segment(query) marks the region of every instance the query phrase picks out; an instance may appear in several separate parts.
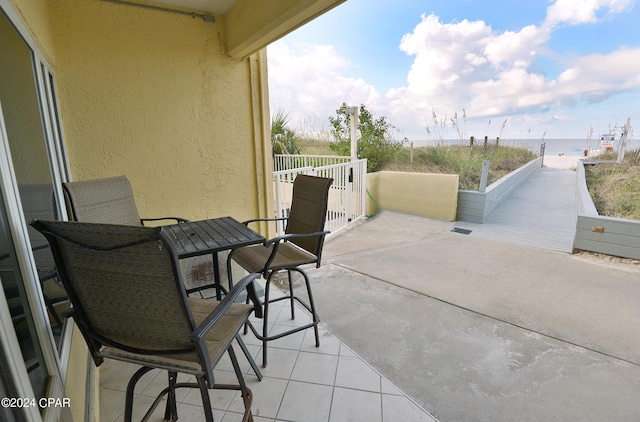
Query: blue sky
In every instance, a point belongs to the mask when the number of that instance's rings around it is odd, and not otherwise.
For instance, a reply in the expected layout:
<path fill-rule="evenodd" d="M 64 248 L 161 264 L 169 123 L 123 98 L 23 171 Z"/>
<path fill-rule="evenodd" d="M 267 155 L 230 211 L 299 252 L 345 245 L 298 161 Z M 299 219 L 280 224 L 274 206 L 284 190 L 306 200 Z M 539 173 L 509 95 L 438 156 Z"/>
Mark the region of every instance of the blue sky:
<path fill-rule="evenodd" d="M 465 137 L 515 139 L 586 138 L 592 128 L 595 137 L 614 128 L 623 126 L 630 117 L 632 126 L 640 121 L 640 7 L 635 0 L 533 0 L 522 2 L 507 0 L 348 0 L 342 4 L 268 47 L 270 99 L 271 112 L 282 110 L 290 114 L 289 127 L 310 135 L 329 136 L 328 119 L 344 101 L 349 105 L 364 105 L 377 116 L 384 116 L 399 129 L 396 136 L 416 140 Z"/>

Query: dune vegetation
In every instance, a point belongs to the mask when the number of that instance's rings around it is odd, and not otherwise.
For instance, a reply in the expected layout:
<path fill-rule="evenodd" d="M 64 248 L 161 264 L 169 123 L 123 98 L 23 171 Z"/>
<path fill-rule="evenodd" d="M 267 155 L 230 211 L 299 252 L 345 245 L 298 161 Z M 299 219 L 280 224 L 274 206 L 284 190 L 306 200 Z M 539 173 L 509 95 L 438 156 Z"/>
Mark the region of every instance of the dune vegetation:
<path fill-rule="evenodd" d="M 600 215 L 621 218 L 640 220 L 640 160 L 638 156 L 638 151 L 627 153 L 622 164 L 610 163 L 600 163 L 596 165 L 585 166 L 586 180 L 588 188 L 597 210 Z M 606 159 L 615 157 L 597 157 Z"/>
<path fill-rule="evenodd" d="M 482 144 L 473 146 L 462 145 L 440 145 L 412 148 L 406 146 L 402 148 L 387 162 L 378 170 L 391 171 L 455 174 L 460 176 L 459 188 L 465 190 L 478 190 L 483 162 L 488 159 L 490 163 L 488 185 L 536 158 L 536 154 L 524 148 L 517 148 L 505 146 L 487 145 L 485 148 Z M 302 154 L 321 155 L 329 155 L 334 154 L 330 147 L 329 142 L 309 139 L 303 139 L 298 142 L 298 146 Z"/>

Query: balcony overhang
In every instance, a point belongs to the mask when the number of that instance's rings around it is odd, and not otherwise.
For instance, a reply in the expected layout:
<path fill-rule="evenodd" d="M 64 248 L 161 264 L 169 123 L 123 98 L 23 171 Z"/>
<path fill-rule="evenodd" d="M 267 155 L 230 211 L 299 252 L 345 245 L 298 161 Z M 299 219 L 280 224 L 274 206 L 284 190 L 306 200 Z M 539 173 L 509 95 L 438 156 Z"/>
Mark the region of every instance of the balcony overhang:
<path fill-rule="evenodd" d="M 244 57 L 266 46 L 326 12 L 346 0 L 280 0 L 276 2 L 266 2 L 262 0 L 237 0 L 227 13 L 227 42 L 228 54 L 233 57 Z"/>
<path fill-rule="evenodd" d="M 152 2 L 148 2 L 141 0 L 126 0 L 126 2 L 142 5 L 146 7 L 156 5 L 163 8 L 173 8 L 183 12 L 201 13 L 222 16 L 225 21 L 225 42 L 229 56 L 236 58 L 245 58 L 342 3 L 347 0 L 280 0 L 276 1 L 254 0 L 156 0 Z"/>

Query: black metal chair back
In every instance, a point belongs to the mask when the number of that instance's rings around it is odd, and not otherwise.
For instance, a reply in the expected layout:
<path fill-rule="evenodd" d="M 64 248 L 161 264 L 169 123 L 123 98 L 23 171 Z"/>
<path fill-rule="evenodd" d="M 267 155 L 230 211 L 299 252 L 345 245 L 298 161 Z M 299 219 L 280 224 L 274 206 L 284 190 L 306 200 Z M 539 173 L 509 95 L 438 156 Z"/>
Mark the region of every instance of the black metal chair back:
<path fill-rule="evenodd" d="M 313 327 L 315 336 L 316 347 L 320 346 L 318 329 L 319 317 L 316 311 L 308 275 L 301 267 L 308 264 L 314 264 L 319 268 L 325 236 L 329 233 L 324 228 L 327 215 L 330 189 L 333 179 L 299 174 L 294 181 L 291 209 L 288 218 L 258 219 L 245 222 L 247 224 L 258 221 L 279 221 L 286 220 L 285 234 L 269 240 L 266 245 L 253 246 L 237 249 L 230 255 L 227 263 L 228 273 L 232 274 L 230 261 L 234 261 L 250 273 L 260 272 L 266 279 L 262 328 L 260 333 L 250 322 L 248 325 L 256 336 L 263 344 L 263 366 L 267 365 L 267 342 Z M 269 304 L 281 300 L 290 300 L 291 318 L 295 318 L 294 306 L 296 301 L 306 308 L 312 315 L 312 322 L 278 333 L 269 333 Z M 288 276 L 289 294 L 273 299 L 269 299 L 269 290 L 272 279 L 280 271 L 286 271 Z M 294 295 L 292 273 L 297 273 L 303 276 L 307 292 L 307 300 Z"/>
<path fill-rule="evenodd" d="M 217 388 L 214 380 L 213 369 L 226 352 L 231 357 L 239 384 L 231 389 L 242 390 L 246 406 L 245 421 L 250 415 L 250 392 L 246 386 L 231 346 L 232 342 L 254 308 L 250 305 L 234 303 L 241 291 L 251 285 L 255 275 L 244 278 L 221 303 L 188 297 L 181 279 L 178 256 L 168 234 L 161 228 L 107 224 L 35 220 L 31 225 L 46 237 L 50 245 L 60 277 L 74 307 L 67 313 L 73 317 L 86 341 L 95 362 L 98 367 L 106 357 L 139 364 L 143 367 L 134 375 L 128 387 L 125 420 L 131 420 L 134 385 L 144 373 L 154 368 L 166 369 L 169 373 L 169 387 L 160 394 L 169 394 L 165 416 L 177 416 L 175 393 L 177 373 L 181 372 L 196 376 L 197 384 L 182 384 L 178 386 L 200 387 L 207 421 L 213 420 L 207 388 Z M 149 413 L 158 405 L 156 400 Z M 255 292 L 249 292 L 249 297 L 255 297 Z"/>

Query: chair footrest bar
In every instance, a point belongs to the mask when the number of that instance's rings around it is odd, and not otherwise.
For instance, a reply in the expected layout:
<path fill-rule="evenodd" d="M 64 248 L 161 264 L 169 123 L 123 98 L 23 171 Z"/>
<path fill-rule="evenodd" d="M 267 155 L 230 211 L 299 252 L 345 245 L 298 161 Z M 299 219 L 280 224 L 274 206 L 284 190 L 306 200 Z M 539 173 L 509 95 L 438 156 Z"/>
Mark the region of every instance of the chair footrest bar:
<path fill-rule="evenodd" d="M 310 305 L 297 296 L 293 296 L 294 301 L 295 300 L 306 309 L 307 309 L 307 311 L 313 315 L 313 311 L 310 306 Z M 292 300 L 291 296 L 284 296 L 268 300 L 270 304 L 276 302 L 283 300 Z"/>
<path fill-rule="evenodd" d="M 308 329 L 318 325 L 321 320 L 317 320 L 317 321 L 301 326 L 295 328 L 287 331 L 270 336 L 265 337 L 259 334 L 256 329 L 250 321 L 247 322 L 247 324 L 257 339 L 263 341 L 270 341 L 278 339 L 294 333 Z"/>
<path fill-rule="evenodd" d="M 147 422 L 160 403 L 164 396 L 170 392 L 170 387 L 166 387 L 159 393 L 154 401 L 148 409 L 141 421 L 142 422 Z M 245 406 L 245 416 L 242 422 L 253 419 L 247 419 L 247 415 L 251 415 L 252 395 L 251 389 L 245 389 L 246 394 L 243 394 L 243 399 Z M 227 384 L 214 384 L 213 386 L 209 386 L 208 389 L 217 389 L 243 391 L 239 385 Z M 199 388 L 198 383 L 175 383 L 175 389 L 182 388 Z M 174 421 L 178 419 L 176 415 L 171 415 Z"/>

